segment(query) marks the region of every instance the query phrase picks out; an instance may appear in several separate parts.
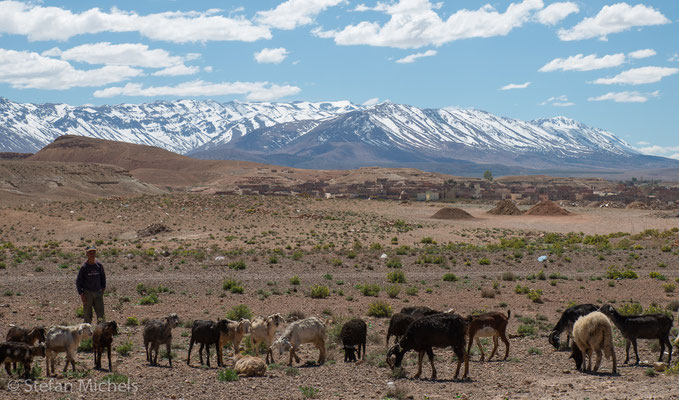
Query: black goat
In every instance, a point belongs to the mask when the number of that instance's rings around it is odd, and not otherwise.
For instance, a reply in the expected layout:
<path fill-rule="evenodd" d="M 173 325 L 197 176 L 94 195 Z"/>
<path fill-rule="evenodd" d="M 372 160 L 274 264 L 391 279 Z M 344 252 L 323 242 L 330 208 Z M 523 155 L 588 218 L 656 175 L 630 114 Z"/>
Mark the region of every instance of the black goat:
<path fill-rule="evenodd" d="M 217 359 L 218 366 L 223 367 L 221 347 L 219 344 L 221 332 L 228 333 L 228 320 L 219 320 L 216 322 L 209 320 L 194 320 L 192 328 L 187 360 L 187 365 L 190 365 L 190 359 L 192 348 L 195 343 L 200 343 L 199 354 L 200 364 L 203 365 L 203 359 L 202 354 L 204 347 L 206 351 L 207 365 L 210 368 L 210 354 L 209 349 L 211 345 L 215 345 L 216 349 Z"/>
<path fill-rule="evenodd" d="M 34 346 L 39 343 L 44 343 L 46 339 L 46 331 L 45 327 L 41 326 L 35 327 L 31 329 L 22 328 L 17 326 L 11 326 L 6 335 L 6 342 L 16 342 L 29 344 Z M 11 368 L 16 369 L 16 363 L 13 363 Z"/>
<path fill-rule="evenodd" d="M 10 363 L 21 363 L 23 366 L 23 376 L 26 380 L 30 377 L 32 360 L 36 356 L 45 356 L 45 346 L 41 344 L 37 346 L 33 346 L 25 343 L 15 342 L 5 342 L 0 344 L 0 365 L 4 363 L 7 374 L 11 376 Z"/>
<path fill-rule="evenodd" d="M 436 370 L 434 364 L 434 358 L 433 347 L 439 348 L 452 347 L 458 359 L 454 380 L 457 379 L 463 360 L 465 364 L 463 379 L 468 377 L 468 364 L 469 358 L 465 348 L 466 322 L 461 316 L 453 313 L 441 313 L 420 318 L 412 323 L 399 343 L 390 348 L 387 354 L 387 362 L 391 368 L 400 367 L 405 353 L 412 349 L 418 352 L 418 371 L 414 377 L 419 379 L 422 369 L 423 354 L 427 353 L 432 369 L 431 381 L 436 379 Z M 394 362 L 390 359 L 395 355 Z"/>
<path fill-rule="evenodd" d="M 113 339 L 113 336 L 118 334 L 117 323 L 114 321 L 110 321 L 106 322 L 102 322 L 96 325 L 94 329 L 92 338 L 93 346 L 95 369 L 101 369 L 101 360 L 104 349 L 107 349 L 109 372 L 112 372 L 111 355 L 111 351 Z"/>
<path fill-rule="evenodd" d="M 390 337 L 394 335 L 396 343 L 404 335 L 409 325 L 414 321 L 422 317 L 430 315 L 439 314 L 441 311 L 434 310 L 426 306 L 414 306 L 402 308 L 400 312 L 395 314 L 391 317 L 386 338 L 386 343 L 388 346 Z"/>
<path fill-rule="evenodd" d="M 596 305 L 590 304 L 580 304 L 568 308 L 563 312 L 561 317 L 551 332 L 548 338 L 549 343 L 553 345 L 555 349 L 560 350 L 560 336 L 562 332 L 567 331 L 567 341 L 566 345 L 569 346 L 574 323 L 582 316 L 584 316 L 599 309 Z"/>
<path fill-rule="evenodd" d="M 365 357 L 366 347 L 367 325 L 362 319 L 355 318 L 345 323 L 342 327 L 340 335 L 343 345 L 345 353 L 344 362 L 348 362 L 357 361 L 355 352 L 357 346 L 358 354 L 358 359 Z M 361 346 L 363 350 L 361 354 Z"/>
<path fill-rule="evenodd" d="M 626 358 L 624 363 L 628 363 L 629 357 L 630 343 L 633 345 L 636 358 L 636 364 L 640 363 L 637 348 L 637 339 L 658 339 L 660 344 L 660 356 L 658 361 L 661 361 L 667 344 L 669 352 L 667 363 L 670 364 L 672 353 L 672 346 L 669 337 L 673 322 L 673 318 L 663 314 L 652 314 L 644 315 L 624 316 L 617 312 L 609 303 L 601 307 L 600 311 L 610 318 L 626 340 Z"/>

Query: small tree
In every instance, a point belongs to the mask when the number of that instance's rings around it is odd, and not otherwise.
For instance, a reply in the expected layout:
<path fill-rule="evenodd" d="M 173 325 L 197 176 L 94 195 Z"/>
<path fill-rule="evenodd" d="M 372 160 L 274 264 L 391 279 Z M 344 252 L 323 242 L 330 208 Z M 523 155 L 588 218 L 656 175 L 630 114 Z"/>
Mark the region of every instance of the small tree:
<path fill-rule="evenodd" d="M 483 175 L 484 179 L 485 179 L 491 182 L 493 181 L 493 175 L 491 171 L 490 170 L 486 170 Z"/>

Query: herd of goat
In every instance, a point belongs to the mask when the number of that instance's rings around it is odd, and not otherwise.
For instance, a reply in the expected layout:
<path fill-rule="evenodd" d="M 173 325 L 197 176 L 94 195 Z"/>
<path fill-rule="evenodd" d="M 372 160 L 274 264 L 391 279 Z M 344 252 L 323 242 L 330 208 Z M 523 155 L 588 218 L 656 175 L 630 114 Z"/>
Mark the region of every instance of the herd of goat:
<path fill-rule="evenodd" d="M 470 349 L 475 341 L 481 353 L 481 362 L 486 358 L 479 338 L 492 337 L 494 345 L 488 360 L 494 357 L 501 339 L 505 346 L 504 360 L 508 357 L 510 344 L 505 332 L 512 313 L 491 312 L 463 317 L 451 310 L 440 312 L 425 306 L 406 307 L 391 317 L 386 338 L 387 346 L 391 337 L 395 337 L 395 343 L 387 352 L 387 363 L 393 369 L 401 366 L 404 355 L 411 350 L 418 352 L 418 370 L 414 377 L 419 378 L 422 371 L 422 360 L 426 353 L 431 364 L 433 381 L 437 378 L 433 349 L 451 347 L 457 357 L 455 380 L 464 361 L 463 379 L 467 378 Z M 238 374 L 248 376 L 264 375 L 268 363 L 274 362 L 274 351 L 280 356 L 289 352 L 289 365 L 300 360 L 296 352 L 303 343 L 314 344 L 320 353 L 318 363 L 323 364 L 326 358 L 326 326 L 321 319 L 314 317 L 297 320 L 287 325 L 282 335 L 276 339 L 276 331 L 286 320 L 279 314 L 239 321 L 223 320 L 195 320 L 192 327 L 187 359 L 188 365 L 194 344 L 200 344 L 199 357 L 202 366 L 204 349 L 208 368 L 210 364 L 210 346 L 215 346 L 218 367 L 224 366 L 222 350 L 229 342 L 234 346 L 235 370 Z M 602 352 L 607 359 L 612 358 L 612 373 L 618 373 L 612 337 L 612 324 L 619 329 L 626 342 L 626 364 L 629 360 L 629 349 L 632 344 L 638 365 L 637 339 L 658 339 L 660 344 L 660 362 L 667 346 L 669 354 L 667 364 L 671 362 L 672 346 L 669 338 L 674 319 L 664 314 L 623 316 L 610 305 L 600 307 L 590 304 L 583 304 L 567 308 L 549 336 L 549 342 L 557 349 L 561 349 L 560 334 L 567 333 L 567 347 L 572 337 L 573 344 L 571 357 L 575 360 L 577 370 L 592 370 L 592 358 L 596 353 L 595 372 L 600 367 Z M 111 351 L 114 336 L 118 333 L 116 321 L 110 321 L 92 325 L 86 323 L 70 326 L 39 327 L 28 329 L 12 326 L 7 333 L 5 342 L 0 344 L 0 364 L 4 363 L 8 375 L 21 362 L 26 379 L 28 378 L 34 356 L 43 356 L 46 361 L 46 376 L 53 375 L 57 353 L 66 353 L 65 373 L 70 363 L 75 372 L 75 355 L 81 340 L 92 337 L 95 368 L 101 369 L 101 359 L 105 349 L 108 356 L 108 369 L 112 372 Z M 160 345 L 165 345 L 170 368 L 172 365 L 172 330 L 180 323 L 177 314 L 171 314 L 167 317 L 144 322 L 143 339 L 147 362 L 157 364 Z M 356 361 L 366 356 L 367 324 L 358 317 L 343 324 L 340 334 L 346 362 Z M 241 341 L 248 332 L 257 357 L 237 357 Z M 266 346 L 266 362 L 259 357 L 260 343 Z"/>

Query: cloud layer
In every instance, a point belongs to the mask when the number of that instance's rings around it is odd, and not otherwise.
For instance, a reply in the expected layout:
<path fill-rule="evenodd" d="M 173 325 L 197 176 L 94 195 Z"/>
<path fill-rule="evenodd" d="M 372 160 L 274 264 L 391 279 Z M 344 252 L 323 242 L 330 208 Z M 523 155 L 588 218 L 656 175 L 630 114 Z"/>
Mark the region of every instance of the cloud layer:
<path fill-rule="evenodd" d="M 111 87 L 104 89 L 95 91 L 94 96 L 100 98 L 123 96 L 157 97 L 164 96 L 193 97 L 202 96 L 239 95 L 246 95 L 246 100 L 257 101 L 268 101 L 277 99 L 283 97 L 298 94 L 301 90 L 299 87 L 287 85 L 283 86 L 266 82 L 232 82 L 212 83 L 199 80 L 188 82 L 173 86 L 153 86 L 145 87 L 141 84 L 137 83 L 129 83 L 121 87 Z"/>
<path fill-rule="evenodd" d="M 559 38 L 564 41 L 580 40 L 594 38 L 598 38 L 602 40 L 607 40 L 608 35 L 625 31 L 635 27 L 659 25 L 670 23 L 670 20 L 657 10 L 651 7 L 640 4 L 632 6 L 626 3 L 618 3 L 616 4 L 604 6 L 596 16 L 583 19 L 580 23 L 569 29 L 559 29 L 558 34 Z"/>

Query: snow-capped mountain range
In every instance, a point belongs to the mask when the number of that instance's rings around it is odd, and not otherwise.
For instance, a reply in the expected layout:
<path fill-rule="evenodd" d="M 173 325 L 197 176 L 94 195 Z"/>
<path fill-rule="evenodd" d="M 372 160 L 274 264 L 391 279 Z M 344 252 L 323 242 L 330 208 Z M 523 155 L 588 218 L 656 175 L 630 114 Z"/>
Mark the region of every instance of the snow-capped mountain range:
<path fill-rule="evenodd" d="M 431 170 L 443 170 L 461 163 L 500 164 L 527 168 L 582 167 L 624 168 L 677 165 L 670 160 L 642 155 L 614 134 L 562 117 L 528 121 L 499 117 L 485 111 L 464 109 L 425 109 L 387 102 L 372 106 L 359 106 L 346 101 L 326 102 L 254 103 L 181 100 L 108 106 L 72 106 L 64 104 L 23 104 L 0 98 L 0 152 L 35 152 L 61 135 L 77 135 L 156 146 L 175 152 L 202 158 L 242 159 L 309 168 L 343 168 L 367 165 L 414 166 Z"/>

